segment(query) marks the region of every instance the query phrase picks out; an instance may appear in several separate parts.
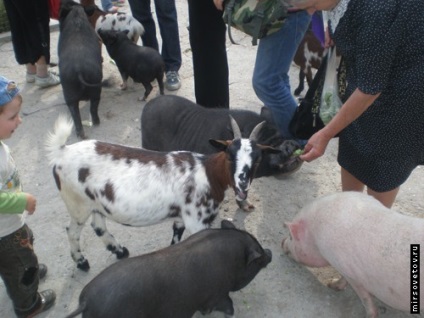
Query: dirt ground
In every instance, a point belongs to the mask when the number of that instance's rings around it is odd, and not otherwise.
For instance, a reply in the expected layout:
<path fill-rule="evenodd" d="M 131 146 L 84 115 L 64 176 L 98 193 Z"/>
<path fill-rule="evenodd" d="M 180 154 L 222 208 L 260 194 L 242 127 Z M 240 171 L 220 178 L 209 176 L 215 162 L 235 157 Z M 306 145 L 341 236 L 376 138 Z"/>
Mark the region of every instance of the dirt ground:
<path fill-rule="evenodd" d="M 233 193 L 229 190 L 220 211 L 220 218 L 232 219 L 237 227 L 252 233 L 263 246 L 272 250 L 274 259 L 246 288 L 231 294 L 237 317 L 254 318 L 262 317 L 271 318 L 287 317 L 296 318 L 320 317 L 325 318 L 348 318 L 365 317 L 365 312 L 359 299 L 350 287 L 341 292 L 335 292 L 324 285 L 338 275 L 332 268 L 310 269 L 299 265 L 283 254 L 280 245 L 282 238 L 288 234 L 282 222 L 291 220 L 303 205 L 317 197 L 341 190 L 339 167 L 336 161 L 337 139 L 333 139 L 325 155 L 312 163 L 305 163 L 298 172 L 282 180 L 271 177 L 254 180 L 249 197 L 257 209 L 247 214 L 236 207 Z M 20 171 L 25 190 L 35 195 L 38 200 L 36 213 L 26 219 L 32 229 L 36 238 L 35 249 L 40 261 L 49 267 L 48 276 L 40 283 L 40 290 L 51 288 L 57 292 L 56 306 L 39 317 L 60 318 L 76 308 L 80 291 L 101 270 L 117 261 L 113 255 L 105 249 L 88 224 L 83 231 L 81 241 L 82 249 L 90 263 L 92 269 L 87 273 L 78 270 L 70 256 L 70 251 L 65 229 L 69 222 L 69 216 L 56 188 L 43 148 L 47 132 L 53 128 L 54 121 L 62 113 L 69 114 L 60 86 L 43 90 L 25 82 L 24 68 L 16 64 L 11 42 L 0 43 L 0 74 L 17 81 L 22 90 L 24 101 L 22 114 L 23 122 L 12 138 L 6 141 L 11 148 Z M 103 89 L 99 112 L 102 124 L 98 127 L 84 127 L 89 138 L 133 146 L 140 146 L 140 115 L 145 103 L 137 100 L 144 92 L 141 84 L 133 84 L 125 93 L 119 90 L 120 76 L 104 50 L 104 78 L 110 78 L 113 86 Z M 233 35 L 241 45 L 233 45 L 228 41 L 228 54 L 230 69 L 230 83 L 231 107 L 248 109 L 259 112 L 262 105 L 252 90 L 251 79 L 256 49 L 252 46 L 248 37 L 234 30 Z M 131 228 L 108 222 L 109 231 L 135 256 L 168 246 L 172 233 L 172 220 L 154 226 L 141 228 Z M 424 215 L 424 202 L 422 181 L 424 177 L 424 167 L 418 167 L 401 189 L 394 208 L 403 213 L 420 217 Z M 180 73 L 182 80 L 182 89 L 172 93 L 194 100 L 192 64 L 187 28 L 187 4 L 185 0 L 176 0 L 179 16 L 181 47 L 183 54 L 183 63 Z M 0 318 L 14 317 L 11 303 L 1 281 L 0 286 Z M 410 315 L 387 307 L 377 301 L 381 309 L 381 317 L 390 318 L 408 317 Z M 57 29 L 51 33 L 52 59 L 57 59 L 56 49 L 58 36 Z M 81 103 L 82 119 L 89 121 L 88 103 Z M 293 65 L 291 73 L 293 86 L 297 85 L 298 68 Z M 155 97 L 158 92 L 157 85 L 149 98 Z M 222 317 L 221 313 L 213 313 L 208 317 Z M 73 133 L 69 143 L 78 141 Z M 127 4 L 122 7 L 123 12 L 129 10 Z M 393 229 L 393 240 L 396 240 L 396 229 Z M 213 226 L 219 226 L 219 218 Z M 203 316 L 199 313 L 194 316 L 199 318 Z"/>

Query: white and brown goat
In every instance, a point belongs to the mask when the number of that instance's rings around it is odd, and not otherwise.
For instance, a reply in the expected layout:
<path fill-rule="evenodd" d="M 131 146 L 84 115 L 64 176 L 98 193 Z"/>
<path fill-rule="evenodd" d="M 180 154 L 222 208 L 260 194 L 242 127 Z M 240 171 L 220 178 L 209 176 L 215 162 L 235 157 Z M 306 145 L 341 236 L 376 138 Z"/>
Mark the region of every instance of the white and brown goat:
<path fill-rule="evenodd" d="M 304 84 L 305 76 L 309 87 L 312 82 L 313 78 L 312 68 L 318 69 L 321 64 L 322 59 L 326 52 L 321 43 L 314 34 L 311 28 L 308 28 L 298 48 L 294 57 L 293 62 L 300 67 L 299 72 L 299 83 L 298 87 L 294 91 L 294 95 L 297 96 L 304 90 Z"/>
<path fill-rule="evenodd" d="M 108 250 L 115 254 L 118 259 L 128 257 L 129 251 L 118 243 L 106 228 L 106 218 L 122 224 L 136 227 L 156 224 L 167 218 L 174 217 L 172 244 L 179 242 L 185 229 L 192 233 L 208 228 L 216 217 L 227 188 L 233 187 L 237 201 L 245 200 L 257 165 L 263 152 L 280 152 L 277 149 L 255 143 L 256 137 L 264 122 L 257 125 L 253 130 L 249 138 L 241 138 L 240 128 L 231 116 L 232 128 L 235 136 L 233 140 L 210 140 L 210 142 L 222 151 L 209 156 L 187 151 L 159 152 L 93 140 L 85 140 L 69 145 L 65 145 L 73 127 L 72 121 L 60 116 L 53 131 L 46 140 L 47 155 L 53 170 L 54 179 L 70 215 L 71 219 L 67 232 L 73 259 L 81 270 L 89 270 L 89 264 L 81 252 L 79 240 L 82 229 L 89 216 L 92 216 L 92 226 L 96 234 L 101 238 Z"/>

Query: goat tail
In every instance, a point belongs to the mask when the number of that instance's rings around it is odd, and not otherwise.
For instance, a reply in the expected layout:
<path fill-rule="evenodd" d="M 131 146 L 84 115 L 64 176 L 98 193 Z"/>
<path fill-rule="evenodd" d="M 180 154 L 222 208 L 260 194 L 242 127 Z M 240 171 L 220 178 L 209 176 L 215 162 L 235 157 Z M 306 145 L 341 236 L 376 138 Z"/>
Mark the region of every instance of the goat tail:
<path fill-rule="evenodd" d="M 86 303 L 85 301 L 81 303 L 80 303 L 79 307 L 75 310 L 66 316 L 65 318 L 71 318 L 77 316 L 79 314 L 83 313 L 85 311 L 86 307 Z"/>
<path fill-rule="evenodd" d="M 60 156 L 60 153 L 64 148 L 73 128 L 73 123 L 72 119 L 65 115 L 60 115 L 56 121 L 53 132 L 49 132 L 46 139 L 45 148 L 47 152 L 47 156 L 51 163 Z"/>

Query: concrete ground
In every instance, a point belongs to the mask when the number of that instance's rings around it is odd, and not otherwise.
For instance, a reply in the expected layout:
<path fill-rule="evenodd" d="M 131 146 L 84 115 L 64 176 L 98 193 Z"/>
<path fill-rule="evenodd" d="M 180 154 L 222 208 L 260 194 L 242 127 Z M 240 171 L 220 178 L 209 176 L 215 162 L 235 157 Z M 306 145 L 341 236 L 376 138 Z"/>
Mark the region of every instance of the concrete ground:
<path fill-rule="evenodd" d="M 365 313 L 359 299 L 350 287 L 339 293 L 326 287 L 325 283 L 339 276 L 332 268 L 310 269 L 297 264 L 282 253 L 280 245 L 282 238 L 288 235 L 282 223 L 292 219 L 300 208 L 316 197 L 341 190 L 339 168 L 336 161 L 337 139 L 330 142 L 326 155 L 311 163 L 305 163 L 300 171 L 280 181 L 272 177 L 256 179 L 248 196 L 257 209 L 247 214 L 236 207 L 233 193 L 229 191 L 220 211 L 220 218 L 232 219 L 237 227 L 247 230 L 255 236 L 263 246 L 272 250 L 274 259 L 249 285 L 240 291 L 231 294 L 235 307 L 237 317 L 250 318 L 278 318 L 282 317 L 299 318 L 351 318 L 364 317 Z M 35 249 L 40 261 L 49 267 L 48 276 L 40 283 L 40 290 L 51 288 L 57 292 L 57 303 L 50 311 L 38 317 L 61 318 L 76 308 L 80 291 L 100 271 L 117 260 L 106 250 L 89 225 L 82 231 L 81 246 L 92 267 L 87 274 L 77 269 L 70 256 L 70 251 L 65 229 L 69 222 L 69 216 L 56 188 L 45 156 L 44 141 L 59 114 L 69 114 L 60 86 L 47 89 L 38 89 L 32 84 L 25 83 L 25 69 L 16 63 L 11 43 L 4 34 L 0 40 L 0 74 L 17 81 L 22 90 L 24 101 L 22 113 L 23 123 L 6 143 L 11 147 L 21 175 L 25 190 L 38 198 L 37 209 L 34 215 L 27 217 L 27 222 L 32 229 L 36 238 Z M 84 127 L 89 138 L 133 146 L 140 146 L 140 115 L 145 103 L 137 100 L 144 92 L 141 84 L 134 84 L 125 92 L 119 90 L 120 77 L 116 66 L 112 64 L 104 49 L 104 77 L 111 79 L 112 87 L 103 88 L 99 111 L 101 122 L 99 127 Z M 230 69 L 230 83 L 231 107 L 248 109 L 259 112 L 262 105 L 252 90 L 251 79 L 256 51 L 248 37 L 234 30 L 233 35 L 240 45 L 233 45 L 228 41 L 228 54 Z M 131 228 L 108 222 L 109 231 L 135 256 L 168 246 L 171 238 L 171 220 L 157 225 L 143 228 Z M 188 21 L 186 0 L 176 0 L 179 17 L 179 26 L 183 63 L 181 70 L 182 86 L 180 90 L 165 94 L 176 94 L 194 100 L 192 64 L 187 28 Z M 424 207 L 423 189 L 424 167 L 418 167 L 401 189 L 394 208 L 405 214 L 423 217 Z M 0 318 L 14 318 L 11 303 L 0 281 Z M 377 301 L 383 318 L 406 318 L 410 315 L 390 308 Z M 52 59 L 57 60 L 56 48 L 59 33 L 53 22 L 51 37 Z M 83 120 L 89 121 L 89 104 L 80 103 Z M 291 73 L 293 88 L 297 83 L 298 67 L 293 66 Z M 156 85 L 149 99 L 159 93 Z M 213 313 L 208 317 L 222 317 L 221 313 Z M 77 142 L 73 133 L 68 143 Z M 120 10 L 129 11 L 127 3 Z M 396 229 L 393 229 L 393 240 L 396 240 Z M 199 312 L 195 317 L 203 317 Z"/>

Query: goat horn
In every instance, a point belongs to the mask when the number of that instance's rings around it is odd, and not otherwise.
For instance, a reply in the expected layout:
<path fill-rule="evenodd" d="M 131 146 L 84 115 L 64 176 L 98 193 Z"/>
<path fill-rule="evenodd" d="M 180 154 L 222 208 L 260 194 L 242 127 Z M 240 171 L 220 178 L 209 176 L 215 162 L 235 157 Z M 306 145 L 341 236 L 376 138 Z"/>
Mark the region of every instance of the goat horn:
<path fill-rule="evenodd" d="M 258 135 L 263 126 L 265 125 L 266 121 L 262 121 L 262 122 L 256 125 L 252 131 L 249 137 L 249 139 L 253 141 L 257 141 Z"/>
<path fill-rule="evenodd" d="M 240 129 L 237 123 L 234 118 L 230 115 L 231 124 L 234 137 L 234 139 L 241 139 L 242 137 Z"/>

